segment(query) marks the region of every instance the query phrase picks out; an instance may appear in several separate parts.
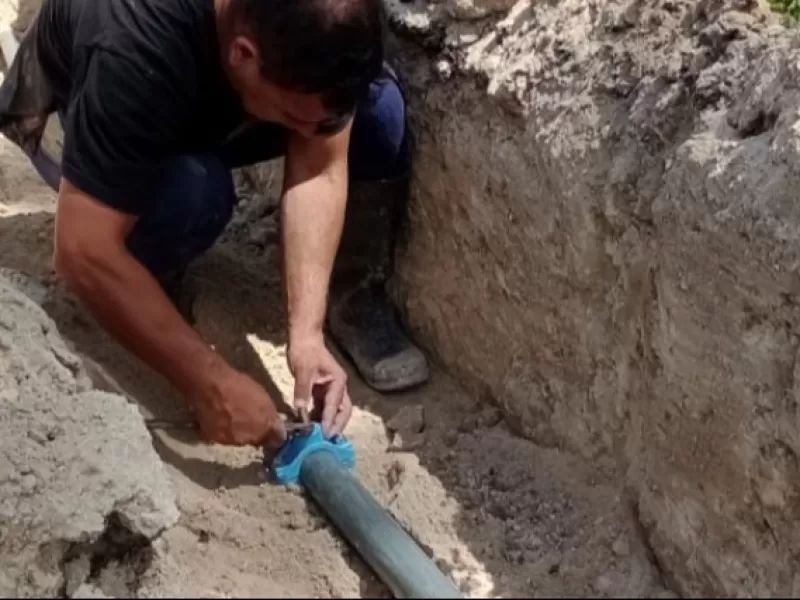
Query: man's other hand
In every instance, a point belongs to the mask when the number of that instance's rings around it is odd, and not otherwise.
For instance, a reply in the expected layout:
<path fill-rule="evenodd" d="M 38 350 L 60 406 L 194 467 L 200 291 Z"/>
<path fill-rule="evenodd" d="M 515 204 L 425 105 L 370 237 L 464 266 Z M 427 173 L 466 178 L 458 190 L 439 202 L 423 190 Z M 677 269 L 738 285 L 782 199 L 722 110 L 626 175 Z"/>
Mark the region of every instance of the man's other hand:
<path fill-rule="evenodd" d="M 326 347 L 321 337 L 292 343 L 288 352 L 289 366 L 295 378 L 294 397 L 295 410 L 305 409 L 321 422 L 324 435 L 330 437 L 343 433 L 352 415 L 352 405 L 347 389 L 347 375 Z"/>

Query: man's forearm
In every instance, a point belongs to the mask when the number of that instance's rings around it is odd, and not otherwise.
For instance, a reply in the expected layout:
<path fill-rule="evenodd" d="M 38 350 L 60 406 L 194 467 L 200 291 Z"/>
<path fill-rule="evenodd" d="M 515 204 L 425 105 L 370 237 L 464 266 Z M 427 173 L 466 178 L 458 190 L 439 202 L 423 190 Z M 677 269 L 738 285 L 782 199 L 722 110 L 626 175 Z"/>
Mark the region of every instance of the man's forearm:
<path fill-rule="evenodd" d="M 346 159 L 333 159 L 322 168 L 312 160 L 306 162 L 295 158 L 294 164 L 287 164 L 286 178 L 282 220 L 287 297 L 288 303 L 290 341 L 321 336 L 325 318 L 328 288 L 344 222 L 347 190 L 347 168 Z"/>
<path fill-rule="evenodd" d="M 283 222 L 285 263 L 290 332 L 291 337 L 321 334 L 326 312 L 327 294 L 332 269 L 342 230 L 346 200 L 346 183 L 327 176 L 321 176 L 288 190 L 285 196 Z"/>
<path fill-rule="evenodd" d="M 192 394 L 210 383 L 214 376 L 227 365 L 182 318 L 150 273 L 126 252 L 120 252 L 118 256 L 97 258 L 64 258 L 59 266 L 69 285 L 94 316 L 120 343 L 169 380 L 183 393 Z"/>

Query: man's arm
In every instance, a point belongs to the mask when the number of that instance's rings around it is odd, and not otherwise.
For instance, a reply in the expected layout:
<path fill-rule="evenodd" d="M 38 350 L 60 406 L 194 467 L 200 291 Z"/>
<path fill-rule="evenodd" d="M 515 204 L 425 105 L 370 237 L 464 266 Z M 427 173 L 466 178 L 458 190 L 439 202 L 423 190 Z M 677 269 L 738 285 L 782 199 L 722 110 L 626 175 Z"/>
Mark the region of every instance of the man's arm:
<path fill-rule="evenodd" d="M 61 184 L 56 217 L 55 263 L 58 271 L 100 324 L 124 346 L 169 380 L 189 401 L 202 432 L 208 441 L 226 444 L 280 446 L 285 440 L 285 431 L 271 398 L 257 382 L 232 367 L 220 356 L 186 323 L 153 277 L 127 250 L 125 239 L 136 218 L 106 206 L 63 179 Z"/>
<path fill-rule="evenodd" d="M 284 252 L 288 302 L 290 343 L 301 344 L 312 341 L 321 343 L 326 310 L 328 286 L 344 223 L 347 191 L 347 157 L 351 125 L 348 125 L 343 131 L 331 137 L 302 138 L 299 134 L 290 138 L 285 164 L 283 210 Z"/>
<path fill-rule="evenodd" d="M 231 367 L 185 322 L 149 271 L 128 251 L 126 240 L 138 216 L 151 209 L 153 195 L 165 162 L 179 146 L 188 126 L 185 116 L 195 90 L 191 64 L 166 69 L 136 53 L 123 55 L 98 49 L 92 52 L 80 83 L 76 84 L 65 121 L 63 171 L 56 216 L 55 261 L 59 272 L 94 316 L 118 341 L 170 381 L 189 401 L 202 433 L 208 441 L 229 444 L 280 444 L 286 434 L 273 402 L 265 390 L 251 378 Z M 165 55 L 182 55 L 179 38 L 177 51 L 164 39 Z"/>
<path fill-rule="evenodd" d="M 59 196 L 56 218 L 55 259 L 56 268 L 79 298 L 105 328 L 138 357 L 165 376 L 183 393 L 191 396 L 201 394 L 203 388 L 213 385 L 214 380 L 227 365 L 183 319 L 151 274 L 129 253 L 125 245 L 125 238 L 135 222 L 134 217 L 113 209 L 83 193 L 67 181 L 63 179 Z"/>
<path fill-rule="evenodd" d="M 98 50 L 92 53 L 82 78 L 76 85 L 64 125 L 63 177 L 60 188 L 56 218 L 55 260 L 57 269 L 102 325 L 144 361 L 162 373 L 184 393 L 190 393 L 223 368 L 223 363 L 182 318 L 150 273 L 128 252 L 125 242 L 139 215 L 146 209 L 162 162 L 181 135 L 182 128 L 180 114 L 190 100 L 175 93 L 176 83 L 170 73 L 154 68 L 135 55 L 126 56 Z"/>
<path fill-rule="evenodd" d="M 321 408 L 321 425 L 326 436 L 342 434 L 352 414 L 352 405 L 346 387 L 347 375 L 324 345 L 323 332 L 329 283 L 344 223 L 347 192 L 347 158 L 350 130 L 349 124 L 342 132 L 328 138 L 304 139 L 298 136 L 290 140 L 286 158 L 283 211 L 284 250 L 289 319 L 289 363 L 295 378 L 294 403 L 297 409 L 309 408 L 314 403 L 315 414 Z M 322 399 L 319 395 L 324 395 L 324 403 L 321 407 L 314 401 Z"/>

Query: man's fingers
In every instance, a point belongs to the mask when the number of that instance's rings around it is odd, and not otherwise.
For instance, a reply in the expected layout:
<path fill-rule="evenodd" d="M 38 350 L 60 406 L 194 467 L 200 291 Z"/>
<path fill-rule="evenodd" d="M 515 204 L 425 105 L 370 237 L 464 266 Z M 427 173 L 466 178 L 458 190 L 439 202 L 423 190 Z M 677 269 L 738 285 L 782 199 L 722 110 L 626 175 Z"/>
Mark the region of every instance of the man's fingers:
<path fill-rule="evenodd" d="M 315 372 L 311 369 L 305 368 L 299 368 L 296 374 L 294 388 L 294 396 L 293 400 L 295 409 L 299 410 L 302 409 L 307 411 L 310 410 L 312 401 L 312 392 Z"/>
<path fill-rule="evenodd" d="M 346 378 L 343 374 L 331 380 L 327 387 L 322 418 L 322 428 L 324 433 L 328 436 L 333 435 L 333 428 L 335 419 L 346 394 Z"/>
<path fill-rule="evenodd" d="M 345 388 L 344 395 L 338 411 L 334 419 L 332 430 L 332 435 L 341 435 L 343 432 L 352 415 L 353 408 L 349 394 Z"/>

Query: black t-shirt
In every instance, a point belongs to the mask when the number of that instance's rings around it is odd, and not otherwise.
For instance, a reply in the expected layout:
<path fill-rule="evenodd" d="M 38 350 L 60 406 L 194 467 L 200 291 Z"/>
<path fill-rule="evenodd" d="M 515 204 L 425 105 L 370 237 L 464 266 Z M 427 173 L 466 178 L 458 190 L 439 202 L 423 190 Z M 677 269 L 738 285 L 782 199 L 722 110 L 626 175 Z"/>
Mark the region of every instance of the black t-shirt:
<path fill-rule="evenodd" d="M 136 214 L 145 210 L 151 200 L 164 160 L 178 154 L 208 151 L 216 147 L 247 118 L 221 67 L 213 0 L 46 0 L 40 13 L 37 36 L 40 61 L 54 89 L 64 115 L 65 140 L 62 160 L 64 177 L 87 194 L 122 211 Z"/>

